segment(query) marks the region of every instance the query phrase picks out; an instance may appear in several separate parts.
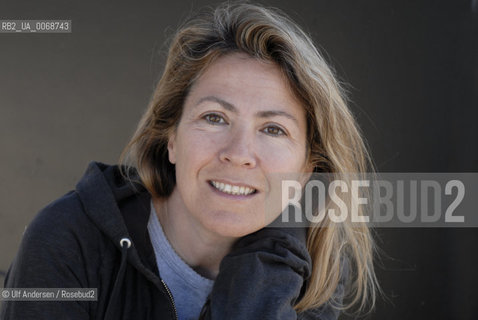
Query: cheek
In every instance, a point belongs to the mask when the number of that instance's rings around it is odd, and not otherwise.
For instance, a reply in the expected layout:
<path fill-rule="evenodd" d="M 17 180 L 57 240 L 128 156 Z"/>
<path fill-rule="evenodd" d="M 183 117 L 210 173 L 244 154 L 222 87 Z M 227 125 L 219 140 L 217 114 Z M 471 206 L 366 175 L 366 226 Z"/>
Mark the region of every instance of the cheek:
<path fill-rule="evenodd" d="M 305 161 L 305 154 L 306 152 L 305 147 L 301 147 L 293 145 L 289 142 L 281 142 L 277 143 L 264 141 L 259 145 L 258 149 L 263 167 L 270 172 L 274 172 L 295 173 L 301 170 Z"/>
<path fill-rule="evenodd" d="M 177 166 L 183 170 L 176 170 L 179 171 L 183 171 L 188 173 L 188 175 L 197 174 L 197 170 L 198 170 L 213 159 L 217 153 L 217 147 L 220 143 L 216 139 L 212 139 L 212 137 L 201 132 L 192 131 L 181 135 L 178 145 L 178 153 Z"/>

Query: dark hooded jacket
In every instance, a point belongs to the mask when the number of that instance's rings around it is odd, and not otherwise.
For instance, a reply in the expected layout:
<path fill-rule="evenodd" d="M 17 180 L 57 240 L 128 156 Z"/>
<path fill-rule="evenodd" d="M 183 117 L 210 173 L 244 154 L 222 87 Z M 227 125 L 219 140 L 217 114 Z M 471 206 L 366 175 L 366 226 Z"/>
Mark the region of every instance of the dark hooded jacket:
<path fill-rule="evenodd" d="M 160 277 L 147 228 L 150 211 L 151 196 L 142 186 L 125 180 L 120 173 L 117 166 L 109 166 L 99 163 L 91 163 L 75 190 L 68 193 L 42 210 L 26 229 L 17 255 L 7 273 L 4 288 L 97 288 L 97 301 L 3 301 L 0 319 L 105 319 L 109 320 L 130 319 L 177 319 L 175 305 L 169 290 Z M 336 319 L 339 313 L 328 304 L 316 309 L 297 314 L 292 306 L 304 291 L 306 280 L 310 275 L 311 261 L 305 246 L 305 233 L 296 228 L 285 231 L 277 228 L 266 228 L 238 240 L 231 253 L 223 259 L 212 291 L 201 313 L 201 319 Z M 342 282 L 335 292 L 339 298 L 343 293 Z"/>

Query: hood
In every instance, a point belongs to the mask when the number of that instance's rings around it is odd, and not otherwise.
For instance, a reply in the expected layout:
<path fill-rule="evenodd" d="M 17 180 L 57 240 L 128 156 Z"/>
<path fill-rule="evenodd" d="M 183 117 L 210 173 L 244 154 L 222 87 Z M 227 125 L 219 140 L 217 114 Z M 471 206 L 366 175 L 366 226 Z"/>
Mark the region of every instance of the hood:
<path fill-rule="evenodd" d="M 121 253 L 121 260 L 120 265 L 109 300 L 104 319 L 109 320 L 117 319 L 117 307 L 120 303 L 119 297 L 124 280 L 127 264 L 130 264 L 161 289 L 161 281 L 158 275 L 154 252 L 147 229 L 151 206 L 151 196 L 141 184 L 132 182 L 122 176 L 118 166 L 112 166 L 96 162 L 91 162 L 84 175 L 76 187 L 77 192 L 87 215 L 99 229 L 108 236 Z M 140 181 L 134 171 L 131 175 L 134 181 Z"/>
<path fill-rule="evenodd" d="M 76 190 L 84 207 L 86 213 L 96 226 L 113 241 L 118 250 L 122 250 L 121 239 L 129 239 L 132 245 L 128 246 L 127 259 L 130 263 L 154 282 L 160 279 L 151 270 L 157 270 L 154 253 L 147 229 L 151 206 L 151 196 L 142 184 L 125 179 L 121 173 L 118 166 L 112 166 L 97 162 L 91 162 L 84 175 L 76 186 Z M 138 175 L 134 171 L 131 175 L 133 181 L 139 181 Z"/>

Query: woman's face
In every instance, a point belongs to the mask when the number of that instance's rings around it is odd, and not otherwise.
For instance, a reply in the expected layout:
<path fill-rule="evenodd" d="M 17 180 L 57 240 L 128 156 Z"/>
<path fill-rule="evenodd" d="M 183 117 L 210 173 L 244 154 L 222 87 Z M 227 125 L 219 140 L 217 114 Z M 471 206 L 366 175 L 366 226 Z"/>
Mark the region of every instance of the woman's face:
<path fill-rule="evenodd" d="M 180 210 L 199 227 L 222 236 L 240 237 L 258 230 L 274 220 L 265 216 L 265 205 L 280 191 L 281 185 L 273 182 L 273 173 L 294 173 L 306 171 L 306 122 L 304 109 L 291 92 L 283 75 L 275 64 L 263 62 L 240 53 L 226 55 L 216 60 L 194 84 L 185 102 L 183 113 L 176 131 L 170 138 L 168 145 L 169 159 L 176 167 L 176 186 L 172 196 L 176 198 L 174 210 Z M 279 207 L 274 218 L 281 213 Z"/>

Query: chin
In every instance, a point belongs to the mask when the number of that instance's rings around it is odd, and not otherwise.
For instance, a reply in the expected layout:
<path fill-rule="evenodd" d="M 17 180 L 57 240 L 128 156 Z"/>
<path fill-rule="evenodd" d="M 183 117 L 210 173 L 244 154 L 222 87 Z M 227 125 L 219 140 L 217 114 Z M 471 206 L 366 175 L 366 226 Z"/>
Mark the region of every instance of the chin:
<path fill-rule="evenodd" d="M 253 221 L 235 213 L 220 211 L 221 212 L 216 212 L 210 216 L 210 220 L 205 223 L 206 228 L 211 231 L 223 237 L 227 237 L 238 238 L 245 236 L 254 232 L 264 227 L 265 223 L 262 221 Z"/>

